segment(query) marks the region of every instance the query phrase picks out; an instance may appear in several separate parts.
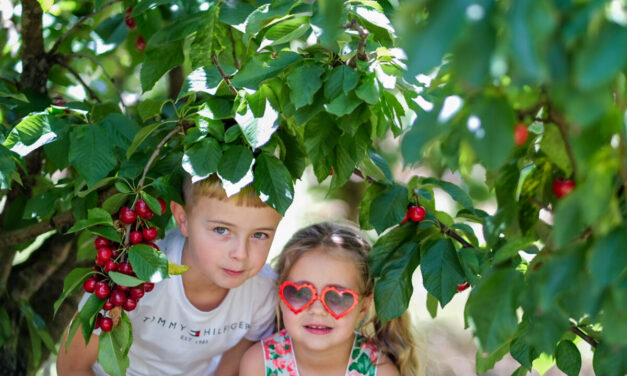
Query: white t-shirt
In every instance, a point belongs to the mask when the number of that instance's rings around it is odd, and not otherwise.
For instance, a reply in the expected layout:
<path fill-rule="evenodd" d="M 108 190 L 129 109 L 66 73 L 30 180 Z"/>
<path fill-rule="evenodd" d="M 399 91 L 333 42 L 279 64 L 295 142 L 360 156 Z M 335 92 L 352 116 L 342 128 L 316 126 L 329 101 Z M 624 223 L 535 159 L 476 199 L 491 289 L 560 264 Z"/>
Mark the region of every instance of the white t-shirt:
<path fill-rule="evenodd" d="M 276 274 L 268 264 L 257 275 L 249 279 L 239 287 L 230 290 L 220 305 L 212 311 L 204 312 L 194 307 L 185 296 L 181 275 L 176 275 L 155 284 L 155 288 L 140 300 L 135 310 L 128 313 L 133 329 L 133 343 L 129 352 L 130 365 L 127 372 L 128 376 L 142 376 L 175 375 L 204 376 L 213 375 L 218 364 L 222 353 L 234 346 L 243 338 L 253 341 L 257 341 L 271 333 L 275 314 L 276 292 L 274 286 Z M 165 253 L 170 261 L 180 264 L 183 246 L 186 239 L 177 228 L 168 232 L 165 238 L 158 243 L 161 251 Z M 93 368 L 96 375 L 106 375 L 100 364 L 96 363 Z M 82 304 L 90 294 L 85 295 Z"/>

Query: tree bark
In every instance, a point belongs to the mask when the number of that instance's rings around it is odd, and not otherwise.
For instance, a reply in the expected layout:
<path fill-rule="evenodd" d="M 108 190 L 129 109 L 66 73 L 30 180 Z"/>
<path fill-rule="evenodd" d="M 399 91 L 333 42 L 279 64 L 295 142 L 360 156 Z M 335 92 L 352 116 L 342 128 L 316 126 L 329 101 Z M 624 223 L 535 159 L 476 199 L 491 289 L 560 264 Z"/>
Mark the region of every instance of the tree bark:
<path fill-rule="evenodd" d="M 22 74 L 20 78 L 20 88 L 22 91 L 31 90 L 41 93 L 45 93 L 48 74 L 51 65 L 44 49 L 43 30 L 42 20 L 43 12 L 40 5 L 37 0 L 22 0 L 22 22 L 21 26 L 22 44 L 21 54 L 22 62 Z"/>

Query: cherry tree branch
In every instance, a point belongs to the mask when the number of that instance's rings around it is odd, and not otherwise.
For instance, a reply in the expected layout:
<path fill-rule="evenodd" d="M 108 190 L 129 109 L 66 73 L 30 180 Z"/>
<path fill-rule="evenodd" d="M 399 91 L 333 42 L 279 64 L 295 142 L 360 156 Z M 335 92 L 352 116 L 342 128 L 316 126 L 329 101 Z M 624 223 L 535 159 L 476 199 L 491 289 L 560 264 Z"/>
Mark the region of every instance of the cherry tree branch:
<path fill-rule="evenodd" d="M 342 26 L 342 28 L 347 29 L 352 29 L 356 31 L 359 35 L 360 39 L 358 44 L 357 53 L 357 58 L 363 61 L 367 60 L 367 55 L 365 51 L 366 42 L 369 35 L 369 31 L 363 27 L 354 19 L 352 21 Z"/>
<path fill-rule="evenodd" d="M 112 84 L 114 87 L 118 96 L 120 103 L 124 111 L 124 113 L 128 115 L 128 111 L 126 106 L 123 100 L 120 88 L 116 81 L 107 72 L 102 64 L 94 58 L 94 57 L 77 53 L 74 53 L 66 55 L 70 57 L 84 58 L 90 60 L 94 64 L 100 67 L 103 73 Z"/>
<path fill-rule="evenodd" d="M 225 73 L 222 69 L 219 63 L 215 54 L 211 55 L 212 60 L 216 66 L 223 79 L 229 88 L 231 92 L 235 95 L 238 93 L 235 87 L 233 87 L 230 80 L 230 76 Z"/>
<path fill-rule="evenodd" d="M 142 190 L 147 173 L 154 162 L 160 153 L 161 150 L 168 140 L 172 138 L 175 134 L 182 130 L 183 130 L 183 125 L 179 124 L 163 138 L 153 152 L 146 165 L 144 168 L 142 175 L 138 184 L 138 188 L 140 191 Z"/>
<path fill-rule="evenodd" d="M 565 119 L 553 109 L 549 107 L 549 121 L 553 122 L 558 128 L 563 140 L 569 160 L 570 160 L 573 172 L 573 175 L 576 175 L 576 162 L 572 148 L 568 139 L 567 133 L 568 129 L 568 125 Z"/>
<path fill-rule="evenodd" d="M 73 69 L 70 65 L 63 61 L 59 59 L 58 58 L 58 63 L 67 69 L 71 74 L 77 78 L 77 79 L 85 89 L 87 92 L 90 98 L 95 100 L 99 103 L 101 103 L 102 102 L 98 95 L 93 91 L 81 77 L 79 73 Z"/>
<path fill-rule="evenodd" d="M 68 38 L 70 34 L 71 34 L 86 21 L 91 18 L 95 16 L 107 8 L 121 1 L 119 0 L 114 0 L 104 5 L 98 10 L 83 17 L 76 23 L 57 40 L 49 52 L 49 55 L 54 55 L 59 47 L 63 42 L 64 40 Z"/>
<path fill-rule="evenodd" d="M 593 338 L 582 331 L 579 327 L 575 326 L 570 326 L 570 331 L 574 333 L 585 341 L 593 347 L 595 348 L 598 346 L 598 342 Z"/>
<path fill-rule="evenodd" d="M 232 44 L 232 55 L 234 62 L 235 67 L 239 69 L 240 67 L 241 69 L 241 62 L 238 60 L 236 52 L 236 43 L 233 35 L 232 28 L 233 27 L 229 27 L 228 29 L 228 33 L 230 40 Z"/>

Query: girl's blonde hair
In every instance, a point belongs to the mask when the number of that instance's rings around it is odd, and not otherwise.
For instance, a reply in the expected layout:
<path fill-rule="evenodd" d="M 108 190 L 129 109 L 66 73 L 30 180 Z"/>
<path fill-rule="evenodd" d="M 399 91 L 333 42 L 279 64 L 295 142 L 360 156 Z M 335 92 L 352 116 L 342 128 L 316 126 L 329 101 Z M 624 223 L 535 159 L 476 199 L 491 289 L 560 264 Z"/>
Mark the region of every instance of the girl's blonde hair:
<path fill-rule="evenodd" d="M 292 267 L 300 257 L 312 249 L 320 247 L 326 252 L 340 252 L 353 261 L 360 278 L 360 292 L 365 296 L 372 294 L 374 290 L 375 280 L 371 278 L 368 263 L 368 256 L 371 246 L 360 234 L 357 230 L 349 226 L 326 222 L 322 222 L 304 228 L 296 232 L 284 247 L 276 262 L 277 280 L 278 285 L 282 284 L 286 279 Z M 373 303 L 368 316 L 360 325 L 358 331 L 375 342 L 382 353 L 386 354 L 398 368 L 402 376 L 414 376 L 423 375 L 422 364 L 419 365 L 417 344 L 412 335 L 411 322 L 408 312 L 384 324 L 375 316 Z M 279 306 L 277 302 L 277 324 L 279 329 L 283 328 Z"/>
<path fill-rule="evenodd" d="M 262 201 L 257 194 L 254 186 L 250 184 L 244 187 L 236 194 L 229 197 L 223 187 L 221 179 L 215 173 L 202 180 L 193 183 L 190 175 L 186 174 L 184 178 L 182 189 L 184 204 L 188 205 L 192 204 L 197 197 L 204 197 L 215 198 L 224 201 L 229 201 L 239 206 L 258 207 L 265 207 L 268 205 Z"/>

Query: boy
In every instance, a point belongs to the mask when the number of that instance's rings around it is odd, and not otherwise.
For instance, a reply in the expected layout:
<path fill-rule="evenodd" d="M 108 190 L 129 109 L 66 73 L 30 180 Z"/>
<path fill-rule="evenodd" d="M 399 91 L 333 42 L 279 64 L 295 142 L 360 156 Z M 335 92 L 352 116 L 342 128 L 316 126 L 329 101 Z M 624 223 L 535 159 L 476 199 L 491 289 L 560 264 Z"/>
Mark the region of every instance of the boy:
<path fill-rule="evenodd" d="M 156 284 L 154 290 L 143 297 L 134 311 L 128 312 L 133 328 L 133 343 L 129 351 L 130 365 L 126 375 L 237 375 L 242 354 L 255 342 L 272 331 L 276 292 L 274 288 L 275 273 L 265 264 L 281 215 L 261 201 L 250 185 L 234 196 L 227 197 L 218 178 L 213 176 L 194 184 L 188 179 L 183 187 L 184 206 L 172 201 L 170 207 L 179 228 L 168 232 L 158 245 L 171 261 L 191 266 L 183 275 L 171 277 Z M 74 375 L 106 375 L 98 362 L 98 335 L 94 334 L 86 347 L 82 336 L 78 333 L 66 351 L 62 346 L 56 363 L 59 376 Z"/>

